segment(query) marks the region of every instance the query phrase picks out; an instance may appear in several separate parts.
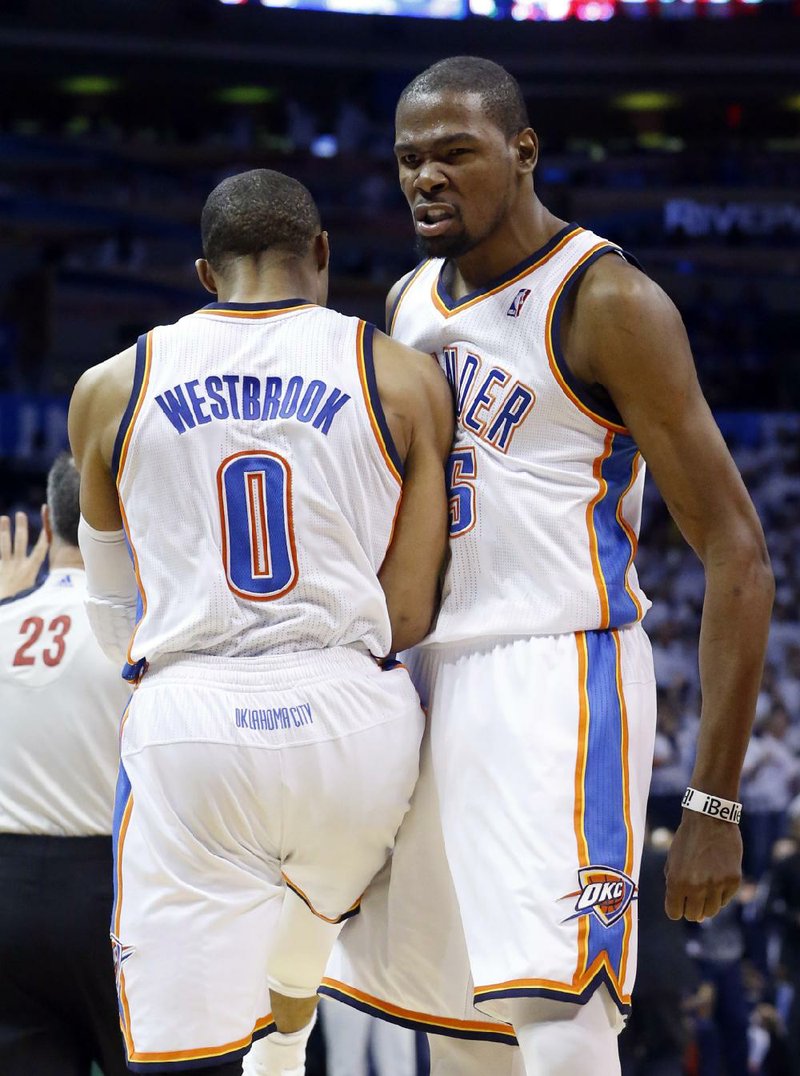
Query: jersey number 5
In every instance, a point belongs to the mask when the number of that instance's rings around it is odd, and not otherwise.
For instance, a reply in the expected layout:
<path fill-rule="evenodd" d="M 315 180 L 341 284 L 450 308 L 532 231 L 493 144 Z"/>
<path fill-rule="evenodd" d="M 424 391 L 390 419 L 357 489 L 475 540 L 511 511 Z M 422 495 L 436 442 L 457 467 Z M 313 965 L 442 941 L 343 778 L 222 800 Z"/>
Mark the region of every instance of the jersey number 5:
<path fill-rule="evenodd" d="M 237 596 L 254 601 L 270 601 L 285 595 L 296 585 L 298 574 L 292 512 L 291 470 L 287 461 L 275 453 L 264 451 L 244 451 L 226 458 L 218 468 L 217 479 L 222 537 L 222 555 L 229 587 Z"/>
<path fill-rule="evenodd" d="M 474 482 L 477 476 L 477 461 L 474 447 L 455 450 L 450 456 L 447 464 L 446 477 L 449 493 L 450 538 L 454 538 L 464 535 L 474 527 L 476 514 L 476 494 Z"/>

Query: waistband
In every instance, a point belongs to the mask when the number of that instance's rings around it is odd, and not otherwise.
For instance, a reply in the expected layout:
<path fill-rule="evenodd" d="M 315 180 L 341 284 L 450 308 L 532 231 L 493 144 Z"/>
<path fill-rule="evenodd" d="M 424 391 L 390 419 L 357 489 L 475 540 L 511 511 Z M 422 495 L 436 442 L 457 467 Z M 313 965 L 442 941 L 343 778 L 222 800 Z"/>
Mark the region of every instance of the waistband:
<path fill-rule="evenodd" d="M 233 658 L 224 656 L 195 654 L 176 654 L 150 666 L 138 690 L 168 684 L 205 684 L 212 686 L 262 689 L 268 687 L 272 689 L 292 688 L 301 683 L 352 676 L 367 675 L 380 671 L 379 664 L 362 645 L 352 645 L 297 652 Z"/>
<path fill-rule="evenodd" d="M 9 833 L 0 833 L 0 857 L 39 858 L 85 860 L 105 859 L 112 860 L 112 836 L 92 836 L 80 837 Z"/>

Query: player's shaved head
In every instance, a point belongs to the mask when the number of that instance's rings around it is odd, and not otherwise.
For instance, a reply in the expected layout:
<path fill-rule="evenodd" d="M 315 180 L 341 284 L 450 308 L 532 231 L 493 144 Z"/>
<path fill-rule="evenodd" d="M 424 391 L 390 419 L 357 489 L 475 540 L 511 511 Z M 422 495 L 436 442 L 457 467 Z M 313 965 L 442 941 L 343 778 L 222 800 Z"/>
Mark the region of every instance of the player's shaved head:
<path fill-rule="evenodd" d="M 527 109 L 518 81 L 498 64 L 483 58 L 471 56 L 456 56 L 439 61 L 414 78 L 403 91 L 398 102 L 398 110 L 404 105 L 422 97 L 451 92 L 457 95 L 476 94 L 480 96 L 485 114 L 509 139 L 530 125 Z"/>
<path fill-rule="evenodd" d="M 215 271 L 222 272 L 233 259 L 240 257 L 255 257 L 268 252 L 278 252 L 301 258 L 306 254 L 313 239 L 320 231 L 320 216 L 312 196 L 302 184 L 287 175 L 269 169 L 257 169 L 231 176 L 219 184 L 208 197 L 202 211 L 201 228 L 204 257 Z"/>
<path fill-rule="evenodd" d="M 62 453 L 55 460 L 48 474 L 47 481 L 47 502 L 52 532 L 68 545 L 78 547 L 78 527 L 80 516 L 80 476 L 73 459 L 68 453 Z"/>

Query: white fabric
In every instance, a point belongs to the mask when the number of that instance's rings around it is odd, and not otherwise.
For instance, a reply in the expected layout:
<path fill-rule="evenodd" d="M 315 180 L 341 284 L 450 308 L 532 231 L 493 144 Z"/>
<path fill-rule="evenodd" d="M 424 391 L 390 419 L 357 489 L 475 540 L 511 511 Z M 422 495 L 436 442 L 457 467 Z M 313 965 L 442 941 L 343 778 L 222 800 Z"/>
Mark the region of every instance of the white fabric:
<path fill-rule="evenodd" d="M 455 1038 L 443 1035 L 428 1035 L 431 1059 L 430 1076 L 495 1076 L 526 1076 L 522 1055 L 518 1048 L 489 1042 L 480 1042 Z"/>
<path fill-rule="evenodd" d="M 303 900 L 289 889 L 285 895 L 267 967 L 267 982 L 270 990 L 286 997 L 305 999 L 315 996 L 323 975 L 332 948 L 341 928 L 341 924 L 330 924 L 314 914 Z"/>
<path fill-rule="evenodd" d="M 125 539 L 124 531 L 102 532 L 92 527 L 81 517 L 78 530 L 78 538 L 86 572 L 87 592 L 86 611 L 94 635 L 104 654 L 120 667 L 125 663 L 128 647 L 136 622 L 138 590 L 132 561 Z"/>
<path fill-rule="evenodd" d="M 321 916 L 333 921 L 354 909 L 364 888 L 386 858 L 409 801 L 417 773 L 419 744 L 424 718 L 406 670 L 383 671 L 361 651 L 337 649 L 224 663 L 218 659 L 197 660 L 148 673 L 135 693 L 121 736 L 122 771 L 117 818 L 117 899 L 112 927 L 117 947 L 124 1030 L 130 1061 L 153 1060 L 178 1050 L 186 1060 L 225 1055 L 249 1044 L 251 1034 L 269 1024 L 268 972 L 287 882 Z"/>
<path fill-rule="evenodd" d="M 412 806 L 399 834 L 391 863 L 365 894 L 360 917 L 344 926 L 322 987 L 334 997 L 362 1002 L 391 1016 L 398 1008 L 443 1032 L 466 1029 L 479 1038 L 504 1032 L 493 1020 L 510 1022 L 513 998 L 554 995 L 568 1002 L 587 997 L 600 978 L 609 978 L 622 1012 L 629 1003 L 636 967 L 637 904 L 634 886 L 638 876 L 655 726 L 655 687 L 649 641 L 639 625 L 621 631 L 485 642 L 484 646 L 422 647 L 416 652 L 412 674 L 429 709 L 430 733 Z"/>
<path fill-rule="evenodd" d="M 358 341 L 364 323 L 320 307 L 305 306 L 270 311 L 203 310 L 149 333 L 140 404 L 122 451 L 118 484 L 130 543 L 137 559 L 144 611 L 128 653 L 132 664 L 145 657 L 152 666 L 174 654 L 203 652 L 227 658 L 360 643 L 376 654 L 387 654 L 392 634 L 385 598 L 376 576 L 388 548 L 401 482 L 391 473 L 375 434 L 361 379 Z"/>
<path fill-rule="evenodd" d="M 618 1028 L 612 1012 L 613 1007 L 604 988 L 600 988 L 584 1005 L 563 1005 L 552 1007 L 548 1017 L 517 1026 L 517 1034 L 524 1059 L 526 1076 L 573 1076 L 586 1068 L 587 1058 L 591 1058 L 591 1072 L 597 1076 L 619 1076 L 621 1070 L 618 1056 L 617 1035 Z"/>
<path fill-rule="evenodd" d="M 118 757 L 118 725 L 130 693 L 115 667 L 103 655 L 91 632 L 84 605 L 87 590 L 84 572 L 78 569 L 52 570 L 43 586 L 26 596 L 0 606 L 0 832 L 69 836 L 106 835 L 110 833 Z"/>
<path fill-rule="evenodd" d="M 451 559 L 444 585 L 443 605 L 430 640 L 445 643 L 496 635 L 552 634 L 626 625 L 640 619 L 650 604 L 639 586 L 633 560 L 641 513 L 645 468 L 631 438 L 583 412 L 558 381 L 551 345 L 559 349 L 556 299 L 566 294 L 587 255 L 617 249 L 589 231 L 573 229 L 566 241 L 538 260 L 532 255 L 519 271 L 506 274 L 507 283 L 479 294 L 448 311 L 436 291 L 438 278 L 449 267 L 439 258 L 424 263 L 402 295 L 391 330 L 395 338 L 437 356 L 455 391 L 457 418 L 451 491 Z"/>
<path fill-rule="evenodd" d="M 305 1076 L 305 1057 L 308 1040 L 317 1020 L 316 1009 L 309 1023 L 294 1033 L 284 1034 L 276 1032 L 253 1043 L 250 1050 L 243 1060 L 243 1069 L 242 1076 Z"/>

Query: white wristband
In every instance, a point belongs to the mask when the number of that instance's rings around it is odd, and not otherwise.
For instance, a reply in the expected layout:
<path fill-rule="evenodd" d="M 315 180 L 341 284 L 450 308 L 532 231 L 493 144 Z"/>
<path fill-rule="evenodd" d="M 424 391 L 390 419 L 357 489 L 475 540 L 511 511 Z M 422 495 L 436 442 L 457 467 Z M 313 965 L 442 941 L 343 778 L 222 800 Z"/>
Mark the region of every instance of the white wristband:
<path fill-rule="evenodd" d="M 736 824 L 740 822 L 742 810 L 742 803 L 725 799 L 688 787 L 682 801 L 682 807 L 694 811 L 725 821 Z"/>

